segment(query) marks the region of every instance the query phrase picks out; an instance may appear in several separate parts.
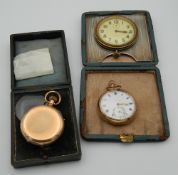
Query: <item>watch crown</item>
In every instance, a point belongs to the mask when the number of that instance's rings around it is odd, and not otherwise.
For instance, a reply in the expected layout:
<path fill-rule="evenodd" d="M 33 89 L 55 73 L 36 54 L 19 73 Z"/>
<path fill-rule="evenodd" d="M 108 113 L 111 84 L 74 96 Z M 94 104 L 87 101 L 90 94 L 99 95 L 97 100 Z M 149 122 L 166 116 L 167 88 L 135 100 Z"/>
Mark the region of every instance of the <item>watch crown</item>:
<path fill-rule="evenodd" d="M 116 81 L 110 80 L 108 84 L 107 90 L 120 90 L 121 89 L 121 85 L 118 85 L 114 82 Z"/>

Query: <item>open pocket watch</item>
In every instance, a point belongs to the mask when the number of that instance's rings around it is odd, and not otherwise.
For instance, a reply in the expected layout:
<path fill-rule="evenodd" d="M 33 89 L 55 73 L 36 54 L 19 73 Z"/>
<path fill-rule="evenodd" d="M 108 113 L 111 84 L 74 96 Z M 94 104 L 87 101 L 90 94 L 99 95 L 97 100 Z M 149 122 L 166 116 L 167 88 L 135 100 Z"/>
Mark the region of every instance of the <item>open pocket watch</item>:
<path fill-rule="evenodd" d="M 61 112 L 53 107 L 53 106 L 58 105 L 61 101 L 61 95 L 56 91 L 50 91 L 45 94 L 44 100 L 46 104 L 33 107 L 25 113 L 21 120 L 20 126 L 21 132 L 24 137 L 26 141 L 32 144 L 42 146 L 48 145 L 54 142 L 62 135 L 64 128 L 64 120 Z"/>
<path fill-rule="evenodd" d="M 122 55 L 128 56 L 129 57 L 135 61 L 136 61 L 136 58 L 133 56 L 125 52 L 121 52 L 121 50 L 128 48 L 135 44 L 138 34 L 138 30 L 136 25 L 133 21 L 126 17 L 117 15 L 112 16 L 106 17 L 105 18 L 99 21 L 96 27 L 95 32 L 95 37 L 97 42 L 103 47 L 110 50 L 114 50 L 116 51 L 106 56 L 103 61 L 109 57 L 119 58 Z"/>
<path fill-rule="evenodd" d="M 101 118 L 113 125 L 121 125 L 128 124 L 134 119 L 134 115 L 136 111 L 136 104 L 134 98 L 126 91 L 121 89 L 121 86 L 116 84 L 115 83 L 112 79 L 111 81 L 109 81 L 107 89 L 106 87 L 106 92 L 100 97 L 99 102 L 99 107 L 101 114 Z"/>

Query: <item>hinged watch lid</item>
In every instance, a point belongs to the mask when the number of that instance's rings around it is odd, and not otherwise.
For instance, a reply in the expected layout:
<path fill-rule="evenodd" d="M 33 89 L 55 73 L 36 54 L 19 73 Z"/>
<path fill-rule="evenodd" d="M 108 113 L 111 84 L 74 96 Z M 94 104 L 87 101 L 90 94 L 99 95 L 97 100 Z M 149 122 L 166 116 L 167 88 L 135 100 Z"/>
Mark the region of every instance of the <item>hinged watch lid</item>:
<path fill-rule="evenodd" d="M 87 12 L 82 15 L 82 61 L 85 66 L 152 66 L 157 64 L 158 60 L 156 46 L 154 36 L 153 28 L 151 18 L 149 12 L 145 11 L 110 11 L 106 12 L 100 11 L 102 12 Z"/>
<path fill-rule="evenodd" d="M 10 35 L 11 43 L 11 89 L 20 89 L 33 88 L 47 86 L 52 87 L 50 86 L 65 85 L 71 84 L 70 70 L 69 65 L 64 31 L 60 30 L 55 31 L 47 31 L 27 33 L 15 34 Z M 49 51 L 46 63 L 46 68 L 44 68 L 44 50 Z M 15 58 L 22 58 L 22 54 L 24 56 L 22 60 L 15 63 Z M 22 76 L 24 72 L 24 76 L 19 79 L 13 74 L 15 73 Z M 49 68 L 49 59 L 53 63 Z M 39 71 L 41 65 L 43 68 Z M 21 66 L 18 66 L 20 62 Z M 26 69 L 32 69 L 27 71 Z M 33 76 L 37 74 L 39 76 Z M 38 61 L 35 60 L 37 57 Z M 26 60 L 29 58 L 31 60 Z M 33 57 L 33 62 L 31 61 Z M 43 60 L 43 65 L 42 63 Z"/>

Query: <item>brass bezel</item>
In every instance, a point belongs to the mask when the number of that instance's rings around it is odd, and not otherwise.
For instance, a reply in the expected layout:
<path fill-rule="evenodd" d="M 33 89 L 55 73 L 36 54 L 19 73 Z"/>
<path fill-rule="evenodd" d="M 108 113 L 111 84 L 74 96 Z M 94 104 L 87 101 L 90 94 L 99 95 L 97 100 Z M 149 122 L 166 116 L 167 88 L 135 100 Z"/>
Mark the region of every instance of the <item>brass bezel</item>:
<path fill-rule="evenodd" d="M 117 15 L 112 16 L 106 17 L 104 19 L 100 20 L 96 26 L 95 31 L 95 38 L 99 45 L 100 45 L 105 48 L 113 50 L 119 50 L 131 47 L 133 45 L 134 45 L 137 39 L 138 33 L 138 29 L 136 25 L 133 21 L 126 17 Z M 125 44 L 117 45 L 110 44 L 104 41 L 103 40 L 100 36 L 99 33 L 99 29 L 102 24 L 107 21 L 112 19 L 116 19 L 115 18 L 124 20 L 128 22 L 129 24 L 133 26 L 134 34 L 134 35 L 133 39 Z"/>
<path fill-rule="evenodd" d="M 127 91 L 123 90 L 122 90 L 110 89 L 112 90 L 107 90 L 100 96 L 98 106 L 99 104 L 99 109 L 101 113 L 100 117 L 105 121 L 113 125 L 119 126 L 120 125 L 125 125 L 130 123 L 134 120 L 136 111 L 136 102 L 132 95 L 130 95 Z M 108 91 L 121 91 L 128 94 L 130 96 L 131 96 L 135 104 L 135 109 L 133 113 L 129 118 L 121 120 L 112 119 L 103 112 L 100 107 L 101 100 L 102 98 Z"/>

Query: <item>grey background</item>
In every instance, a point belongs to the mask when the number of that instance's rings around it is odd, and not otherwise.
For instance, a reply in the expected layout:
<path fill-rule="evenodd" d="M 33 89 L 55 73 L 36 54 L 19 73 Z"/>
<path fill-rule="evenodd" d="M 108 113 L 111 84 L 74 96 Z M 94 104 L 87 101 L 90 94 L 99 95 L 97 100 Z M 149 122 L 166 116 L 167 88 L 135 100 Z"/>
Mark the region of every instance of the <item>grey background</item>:
<path fill-rule="evenodd" d="M 177 18 L 178 0 L 148 0 L 75 0 L 25 0 L 0 0 L 0 90 L 0 174 L 5 175 L 49 175 L 55 175 L 59 174 L 66 175 L 77 174 L 75 175 L 83 174 L 87 175 L 95 174 L 110 175 L 121 174 L 130 175 L 128 174 L 137 175 L 142 174 L 146 175 L 155 174 L 165 175 L 178 173 L 178 168 L 177 164 L 178 160 L 178 114 L 177 110 L 178 98 L 178 82 L 177 78 L 178 58 L 178 37 L 177 33 L 178 29 L 178 22 Z M 166 142 L 158 143 L 141 143 L 128 145 L 116 143 L 100 143 L 88 142 L 81 140 L 83 156 L 81 161 L 77 162 L 70 162 L 15 170 L 10 163 L 10 54 L 9 35 L 12 33 L 19 33 L 46 30 L 54 30 L 61 29 L 65 30 L 70 65 L 71 69 L 72 81 L 74 89 L 74 96 L 76 105 L 77 117 L 79 113 L 80 72 L 82 67 L 81 56 L 81 47 L 80 43 L 81 35 L 81 14 L 86 11 L 103 10 L 124 10 L 141 9 L 150 11 L 153 22 L 159 58 L 160 61 L 158 65 L 161 71 L 162 78 L 171 132 L 171 136 Z"/>

